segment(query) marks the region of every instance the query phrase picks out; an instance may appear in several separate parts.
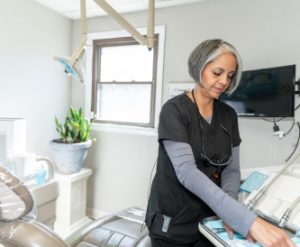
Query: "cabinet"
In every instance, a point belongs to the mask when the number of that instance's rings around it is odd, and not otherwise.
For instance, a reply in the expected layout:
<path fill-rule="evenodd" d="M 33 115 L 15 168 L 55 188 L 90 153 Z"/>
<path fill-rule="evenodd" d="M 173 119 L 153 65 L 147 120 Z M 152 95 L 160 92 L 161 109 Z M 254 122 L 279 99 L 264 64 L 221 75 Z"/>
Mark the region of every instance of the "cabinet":
<path fill-rule="evenodd" d="M 57 201 L 56 210 L 56 221 L 54 225 L 54 231 L 64 239 L 72 233 L 81 227 L 92 221 L 86 215 L 86 206 L 87 184 L 87 180 L 92 173 L 92 169 L 83 168 L 80 172 L 73 174 L 67 175 L 59 174 L 55 174 L 55 178 L 57 179 L 59 186 L 59 196 Z"/>

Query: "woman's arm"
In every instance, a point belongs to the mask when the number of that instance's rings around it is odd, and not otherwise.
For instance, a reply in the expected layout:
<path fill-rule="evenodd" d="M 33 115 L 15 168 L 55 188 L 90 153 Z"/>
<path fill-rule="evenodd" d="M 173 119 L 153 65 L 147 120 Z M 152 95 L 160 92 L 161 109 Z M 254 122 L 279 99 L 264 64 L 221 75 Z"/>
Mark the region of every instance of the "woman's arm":
<path fill-rule="evenodd" d="M 204 201 L 221 219 L 233 229 L 249 239 L 256 240 L 264 246 L 270 246 L 275 247 L 279 246 L 286 247 L 295 247 L 295 245 L 283 230 L 269 223 L 261 218 L 256 216 L 253 212 L 248 210 L 240 203 L 233 199 L 212 182 L 208 177 L 197 168 L 192 150 L 189 144 L 186 143 L 164 140 L 163 144 L 174 167 L 178 179 L 182 184 L 185 187 Z"/>
<path fill-rule="evenodd" d="M 221 175 L 221 186 L 224 192 L 225 192 L 234 199 L 238 201 L 238 196 L 240 185 L 241 176 L 240 169 L 239 146 L 232 148 L 232 159 L 231 163 L 226 166 Z"/>
<path fill-rule="evenodd" d="M 256 217 L 254 213 L 248 210 L 241 204 L 229 196 L 203 173 L 197 168 L 192 150 L 189 144 L 185 143 L 164 140 L 163 144 L 174 167 L 178 179 L 183 186 L 196 195 L 202 200 L 226 223 L 233 229 L 246 237 Z"/>

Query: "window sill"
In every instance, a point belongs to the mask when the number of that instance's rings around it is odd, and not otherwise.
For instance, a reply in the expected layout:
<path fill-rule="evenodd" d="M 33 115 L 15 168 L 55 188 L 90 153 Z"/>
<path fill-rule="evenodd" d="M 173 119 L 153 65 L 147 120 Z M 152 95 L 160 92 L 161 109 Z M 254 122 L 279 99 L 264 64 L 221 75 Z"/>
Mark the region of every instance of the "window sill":
<path fill-rule="evenodd" d="M 140 135 L 151 136 L 158 136 L 157 129 L 155 128 L 139 127 L 135 126 L 131 126 L 112 124 L 96 123 L 92 123 L 91 126 L 91 130 L 96 131 L 100 131 L 117 133 L 130 134 Z"/>

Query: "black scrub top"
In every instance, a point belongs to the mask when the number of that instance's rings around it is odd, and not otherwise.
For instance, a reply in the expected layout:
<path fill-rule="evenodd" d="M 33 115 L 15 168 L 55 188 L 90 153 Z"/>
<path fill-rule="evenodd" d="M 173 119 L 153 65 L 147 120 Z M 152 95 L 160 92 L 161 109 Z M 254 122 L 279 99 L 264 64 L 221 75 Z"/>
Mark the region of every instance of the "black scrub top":
<path fill-rule="evenodd" d="M 191 146 L 198 169 L 211 178 L 216 168 L 211 166 L 202 158 L 203 149 L 204 147 L 206 156 L 214 160 L 226 153 L 230 153 L 232 148 L 239 145 L 241 141 L 239 134 L 237 116 L 234 110 L 229 106 L 218 100 L 214 100 L 214 106 L 212 120 L 210 124 L 200 115 L 195 105 L 189 97 L 185 94 L 181 94 L 167 101 L 162 108 L 160 115 L 160 119 L 158 131 L 159 149 L 156 173 L 152 183 L 146 215 L 146 224 L 149 230 L 150 237 L 164 239 L 178 243 L 185 244 L 199 240 L 200 234 L 198 226 L 199 221 L 204 218 L 214 214 L 206 204 L 199 198 L 184 187 L 177 178 L 175 171 L 162 143 L 162 140 L 169 140 L 187 143 Z M 162 227 L 166 219 L 170 220 L 167 229 Z"/>

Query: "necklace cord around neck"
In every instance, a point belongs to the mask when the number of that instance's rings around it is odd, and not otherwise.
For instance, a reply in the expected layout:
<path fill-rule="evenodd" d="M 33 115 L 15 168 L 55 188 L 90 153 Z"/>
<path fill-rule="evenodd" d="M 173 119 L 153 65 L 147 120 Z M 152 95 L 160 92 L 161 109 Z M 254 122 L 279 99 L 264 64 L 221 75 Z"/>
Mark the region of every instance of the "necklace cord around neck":
<path fill-rule="evenodd" d="M 197 102 L 194 95 L 194 89 L 192 89 L 192 95 L 194 102 L 195 106 L 196 106 L 198 113 L 199 115 L 200 113 L 199 109 L 197 103 Z"/>

